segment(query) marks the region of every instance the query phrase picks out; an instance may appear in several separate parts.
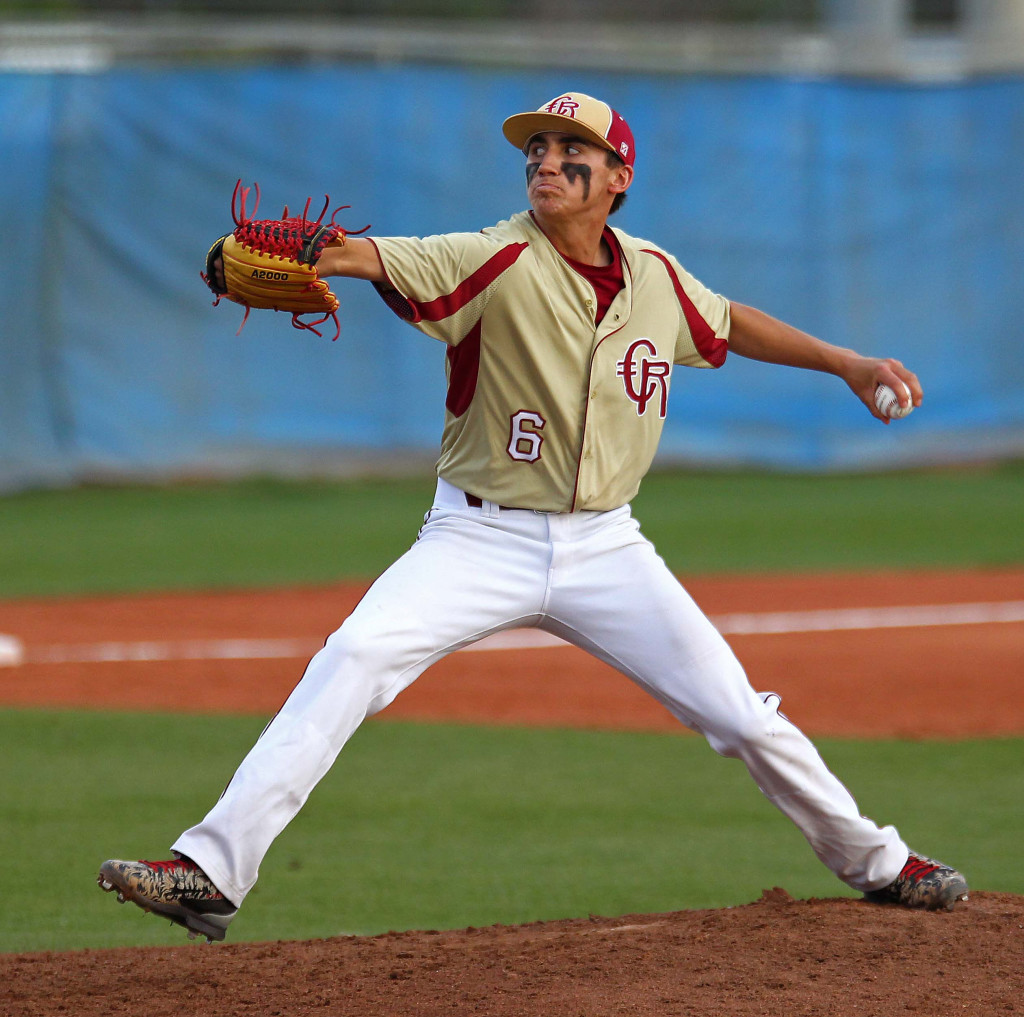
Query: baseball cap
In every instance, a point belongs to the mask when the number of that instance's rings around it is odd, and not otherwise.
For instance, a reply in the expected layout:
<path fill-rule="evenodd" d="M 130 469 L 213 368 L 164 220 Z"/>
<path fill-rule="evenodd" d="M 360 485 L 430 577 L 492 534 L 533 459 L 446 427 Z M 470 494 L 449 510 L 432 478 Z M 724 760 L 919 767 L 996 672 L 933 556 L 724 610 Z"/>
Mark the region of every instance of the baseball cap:
<path fill-rule="evenodd" d="M 508 117 L 503 124 L 503 133 L 507 140 L 521 150 L 535 134 L 550 131 L 574 134 L 591 141 L 615 153 L 628 165 L 633 167 L 635 158 L 635 145 L 631 130 L 623 117 L 603 101 L 579 92 L 570 92 L 558 96 L 534 111 L 521 113 Z"/>

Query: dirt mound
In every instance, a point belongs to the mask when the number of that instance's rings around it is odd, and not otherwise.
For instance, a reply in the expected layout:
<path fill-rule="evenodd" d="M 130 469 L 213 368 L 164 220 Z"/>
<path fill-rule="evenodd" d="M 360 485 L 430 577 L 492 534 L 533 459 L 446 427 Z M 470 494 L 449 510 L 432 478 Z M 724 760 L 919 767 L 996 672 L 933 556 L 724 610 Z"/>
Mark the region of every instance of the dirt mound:
<path fill-rule="evenodd" d="M 455 1013 L 499 1017 L 588 1017 L 617 1014 L 651 1017 L 697 1015 L 823 1017 L 994 1014 L 1024 1011 L 1024 896 L 977 892 L 954 912 L 928 913 L 871 905 L 853 898 L 797 901 L 777 887 L 753 904 L 726 909 L 573 920 L 439 932 L 409 932 L 297 942 L 104 950 L 0 956 L 0 1010 L 11 1017 L 120 1015 L 159 1017 L 199 1014 L 305 1017 L 436 1017 Z"/>

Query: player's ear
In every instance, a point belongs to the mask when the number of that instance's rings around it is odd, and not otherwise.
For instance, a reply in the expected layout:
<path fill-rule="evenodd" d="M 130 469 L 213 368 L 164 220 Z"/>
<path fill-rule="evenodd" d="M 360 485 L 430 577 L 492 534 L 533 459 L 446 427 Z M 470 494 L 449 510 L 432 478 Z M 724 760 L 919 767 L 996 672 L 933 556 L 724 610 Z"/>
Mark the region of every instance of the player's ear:
<path fill-rule="evenodd" d="M 624 193 L 631 185 L 634 175 L 634 171 L 632 167 L 624 163 L 620 163 L 616 168 L 609 183 L 609 192 L 617 194 Z"/>

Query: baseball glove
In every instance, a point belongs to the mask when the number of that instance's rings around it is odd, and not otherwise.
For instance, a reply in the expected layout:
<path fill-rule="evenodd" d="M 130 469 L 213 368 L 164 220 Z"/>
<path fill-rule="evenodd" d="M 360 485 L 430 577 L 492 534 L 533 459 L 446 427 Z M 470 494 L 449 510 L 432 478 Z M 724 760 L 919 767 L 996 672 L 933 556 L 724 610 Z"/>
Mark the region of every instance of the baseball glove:
<path fill-rule="evenodd" d="M 253 307 L 291 313 L 293 327 L 323 334 L 317 327 L 332 319 L 336 329 L 333 340 L 341 333 L 337 315 L 339 300 L 318 273 L 316 263 L 327 246 L 344 246 L 349 232 L 335 222 L 336 214 L 345 206 L 335 209 L 329 222 L 323 221 L 329 205 L 329 197 L 315 221 L 308 216 L 311 198 L 307 200 L 302 216 L 289 217 L 287 205 L 280 220 L 257 220 L 246 213 L 246 202 L 250 189 L 242 187 L 239 179 L 232 195 L 231 209 L 236 228 L 213 243 L 207 255 L 205 272 L 200 275 L 216 297 L 215 306 L 224 296 L 246 308 L 239 333 Z M 258 209 L 260 194 L 257 183 L 253 217 Z M 302 320 L 305 315 L 315 315 L 315 320 Z"/>

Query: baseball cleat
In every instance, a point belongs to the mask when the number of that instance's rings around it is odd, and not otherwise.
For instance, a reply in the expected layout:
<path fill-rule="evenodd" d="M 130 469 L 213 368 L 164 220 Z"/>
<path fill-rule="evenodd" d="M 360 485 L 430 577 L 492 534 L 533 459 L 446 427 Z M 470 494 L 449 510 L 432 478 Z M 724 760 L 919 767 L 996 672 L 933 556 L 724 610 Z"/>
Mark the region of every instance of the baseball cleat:
<path fill-rule="evenodd" d="M 882 888 L 864 893 L 865 900 L 875 903 L 890 903 L 912 908 L 953 910 L 958 902 L 968 900 L 968 885 L 964 876 L 953 868 L 935 860 L 911 853 L 901 872 L 892 883 Z"/>
<path fill-rule="evenodd" d="M 97 881 L 102 891 L 115 892 L 119 903 L 133 902 L 145 911 L 159 914 L 186 928 L 191 940 L 201 935 L 206 937 L 208 942 L 224 940 L 227 927 L 237 912 L 237 908 L 221 894 L 205 874 L 189 859 L 181 858 L 164 861 L 133 861 L 107 860 L 101 867 Z"/>

